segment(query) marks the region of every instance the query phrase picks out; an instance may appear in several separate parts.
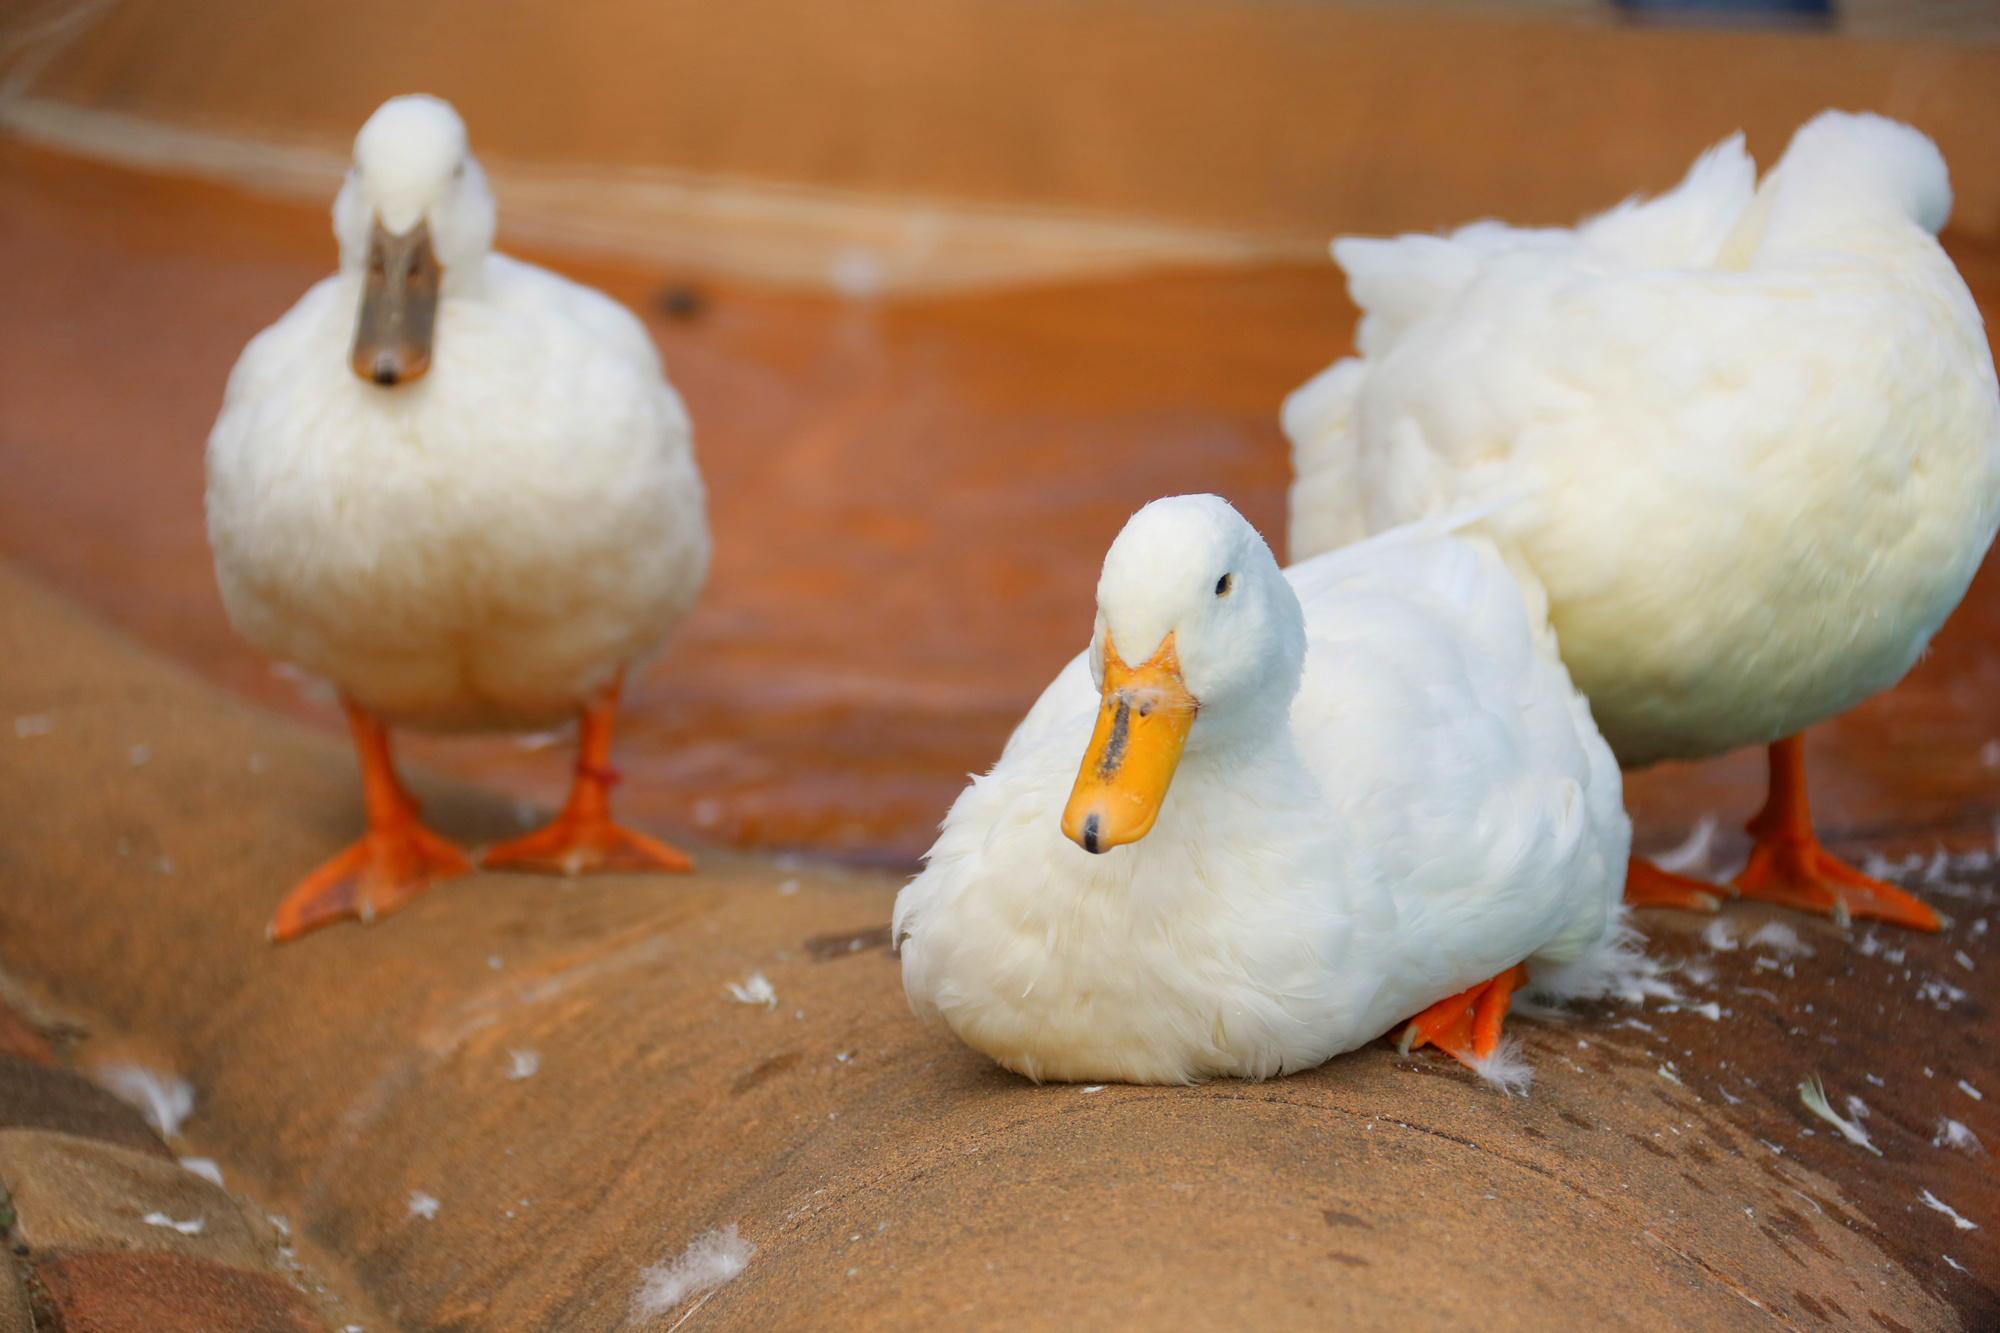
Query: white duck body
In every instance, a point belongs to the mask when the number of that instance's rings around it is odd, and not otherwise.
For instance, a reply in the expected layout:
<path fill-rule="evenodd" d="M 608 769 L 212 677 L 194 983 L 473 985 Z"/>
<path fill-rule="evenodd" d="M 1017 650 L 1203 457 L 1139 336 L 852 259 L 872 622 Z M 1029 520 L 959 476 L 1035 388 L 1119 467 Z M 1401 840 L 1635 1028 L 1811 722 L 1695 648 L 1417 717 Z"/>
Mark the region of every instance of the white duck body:
<path fill-rule="evenodd" d="M 899 894 L 894 928 L 912 1008 L 1029 1078 L 1173 1083 L 1223 1076 L 1259 1078 L 1307 1068 L 1367 1042 L 1436 1001 L 1527 960 L 1546 990 L 1565 995 L 1601 992 L 1622 938 L 1617 906 L 1629 836 L 1616 764 L 1496 555 L 1484 545 L 1409 529 L 1280 572 L 1255 531 L 1215 496 L 1158 501 L 1136 515 L 1107 556 L 1094 647 L 1064 668 L 1013 735 L 997 765 L 954 803 L 923 873 Z M 1143 658 L 1171 627 L 1200 709 L 1153 829 L 1138 841 L 1092 856 L 1059 827 L 1100 702 L 1093 674 L 1109 626 L 1124 658 Z M 1133 606 L 1156 581 L 1205 590 L 1224 569 L 1240 580 L 1236 623 L 1200 625 L 1201 607 L 1175 621 Z"/>
<path fill-rule="evenodd" d="M 582 700 L 654 652 L 690 609 L 705 577 L 710 548 L 688 417 L 638 319 L 605 295 L 489 250 L 493 204 L 469 154 L 445 193 L 419 208 L 394 186 L 363 182 L 369 129 L 362 131 L 356 169 L 334 210 L 344 265 L 250 343 L 235 368 L 208 449 L 208 516 L 219 581 L 233 623 L 258 649 L 323 676 L 382 719 L 442 730 L 544 727 L 573 715 Z M 430 373 L 389 389 L 362 380 L 349 367 L 371 208 L 406 228 L 427 215 L 444 272 Z"/>
<path fill-rule="evenodd" d="M 1545 595 L 1566 663 L 1618 757 L 1629 767 L 1783 738 L 1892 684 L 1908 670 L 1965 590 L 2000 522 L 2000 398 L 1979 312 L 1935 235 L 1951 206 L 1943 159 L 1921 133 L 1878 117 L 1827 112 L 1804 127 L 1759 189 L 1739 137 L 1710 150 L 1677 189 L 1653 202 L 1630 202 L 1573 230 L 1521 231 L 1483 222 L 1449 235 L 1335 243 L 1363 316 L 1359 350 L 1296 392 L 1283 413 L 1295 452 L 1291 550 L 1300 559 L 1414 519 L 1513 494 L 1527 497 L 1484 521 L 1533 599 Z"/>

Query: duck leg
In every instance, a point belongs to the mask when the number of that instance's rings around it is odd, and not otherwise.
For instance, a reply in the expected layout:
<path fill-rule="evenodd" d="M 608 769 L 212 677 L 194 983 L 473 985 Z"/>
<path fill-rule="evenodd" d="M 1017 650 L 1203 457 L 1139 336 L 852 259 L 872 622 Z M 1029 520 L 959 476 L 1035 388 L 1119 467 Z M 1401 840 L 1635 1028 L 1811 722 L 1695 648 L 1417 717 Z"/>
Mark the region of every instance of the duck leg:
<path fill-rule="evenodd" d="M 622 674 L 582 710 L 575 776 L 565 807 L 547 827 L 490 850 L 482 860 L 487 868 L 569 875 L 596 872 L 686 872 L 694 869 L 692 861 L 676 848 L 613 823 L 608 810 L 609 788 L 620 779 L 609 763 L 610 742 L 622 685 Z"/>
<path fill-rule="evenodd" d="M 1409 1021 L 1399 1040 L 1398 1049 L 1402 1055 L 1427 1044 L 1435 1045 L 1469 1066 L 1492 1055 L 1499 1043 L 1502 1026 L 1513 990 L 1528 981 L 1525 965 L 1517 965 L 1494 977 L 1439 1001 Z"/>
<path fill-rule="evenodd" d="M 1722 890 L 1712 883 L 1668 872 L 1639 857 L 1628 858 L 1628 872 L 1623 899 L 1626 905 L 1634 907 L 1672 908 L 1700 912 L 1715 912 L 1720 908 Z"/>
<path fill-rule="evenodd" d="M 307 876 L 283 901 L 266 931 L 272 942 L 285 942 L 349 916 L 368 922 L 399 909 L 439 881 L 469 872 L 471 864 L 455 846 L 426 829 L 418 820 L 420 805 L 399 782 L 393 763 L 387 726 L 350 700 L 342 698 L 361 764 L 367 831 L 360 840 Z"/>
<path fill-rule="evenodd" d="M 1834 917 L 1838 921 L 1865 916 L 1916 929 L 1936 931 L 1941 924 L 1936 914 L 1921 901 L 1888 883 L 1866 876 L 1824 850 L 1813 830 L 1807 800 L 1802 737 L 1797 734 L 1769 745 L 1770 782 L 1766 805 L 1745 826 L 1755 839 L 1748 863 L 1732 884 L 1742 896 Z"/>

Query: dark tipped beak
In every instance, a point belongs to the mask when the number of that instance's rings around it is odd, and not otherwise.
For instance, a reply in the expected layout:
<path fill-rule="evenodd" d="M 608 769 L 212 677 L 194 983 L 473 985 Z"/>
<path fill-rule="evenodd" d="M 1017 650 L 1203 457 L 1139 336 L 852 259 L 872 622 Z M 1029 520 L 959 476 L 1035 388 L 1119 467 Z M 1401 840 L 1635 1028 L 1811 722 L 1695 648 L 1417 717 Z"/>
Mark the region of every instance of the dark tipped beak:
<path fill-rule="evenodd" d="M 401 237 L 389 232 L 377 219 L 371 237 L 364 291 L 356 322 L 350 364 L 354 374 L 371 383 L 388 388 L 418 379 L 430 370 L 433 334 L 441 284 L 441 269 L 431 244 L 426 220 Z"/>

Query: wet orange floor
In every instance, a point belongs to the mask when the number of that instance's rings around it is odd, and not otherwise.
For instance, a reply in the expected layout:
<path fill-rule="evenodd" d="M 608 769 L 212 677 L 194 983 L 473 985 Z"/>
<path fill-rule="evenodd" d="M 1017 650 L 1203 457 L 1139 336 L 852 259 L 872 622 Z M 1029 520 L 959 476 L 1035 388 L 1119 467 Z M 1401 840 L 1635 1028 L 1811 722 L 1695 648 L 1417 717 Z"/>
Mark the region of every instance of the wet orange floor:
<path fill-rule="evenodd" d="M 668 315 L 659 296 L 687 276 L 601 263 L 554 262 L 643 313 L 695 418 L 718 552 L 707 594 L 669 653 L 634 685 L 619 748 L 625 813 L 665 831 L 906 864 L 919 856 L 967 772 L 985 768 L 1042 685 L 1088 639 L 1097 562 L 1127 514 L 1154 496 L 1205 489 L 1225 495 L 1278 544 L 1289 461 L 1274 417 L 1282 394 L 1348 348 L 1354 315 L 1332 266 L 1189 274 L 903 304 L 859 303 L 705 284 L 692 317 Z M 334 264 L 325 213 L 71 161 L 0 140 L 0 549 L 207 676 L 331 729 L 339 717 L 233 637 L 214 589 L 202 525 L 202 446 L 240 346 Z M 1988 836 L 2000 807 L 2000 687 L 2000 574 L 1989 565 L 1927 659 L 1902 686 L 1809 735 L 1820 822 L 1834 836 L 1960 842 Z M 1762 796 L 1762 756 L 1751 752 L 1634 776 L 1627 787 L 1644 846 L 1665 845 L 1710 811 L 1732 832 Z M 546 804 L 567 781 L 564 754 L 502 738 L 407 738 L 405 753 Z M 1953 247 L 1989 318 L 2000 312 L 2000 251 Z"/>

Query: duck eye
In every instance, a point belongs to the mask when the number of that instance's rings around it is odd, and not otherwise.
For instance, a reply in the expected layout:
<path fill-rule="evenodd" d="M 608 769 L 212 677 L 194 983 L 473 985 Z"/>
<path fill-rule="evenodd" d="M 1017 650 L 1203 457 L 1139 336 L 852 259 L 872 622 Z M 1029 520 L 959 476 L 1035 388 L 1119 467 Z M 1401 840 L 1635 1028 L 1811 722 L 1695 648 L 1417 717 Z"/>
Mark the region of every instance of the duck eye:
<path fill-rule="evenodd" d="M 1215 586 L 1215 595 L 1219 597 L 1227 595 L 1233 586 L 1233 576 L 1227 573 L 1219 578 Z"/>

